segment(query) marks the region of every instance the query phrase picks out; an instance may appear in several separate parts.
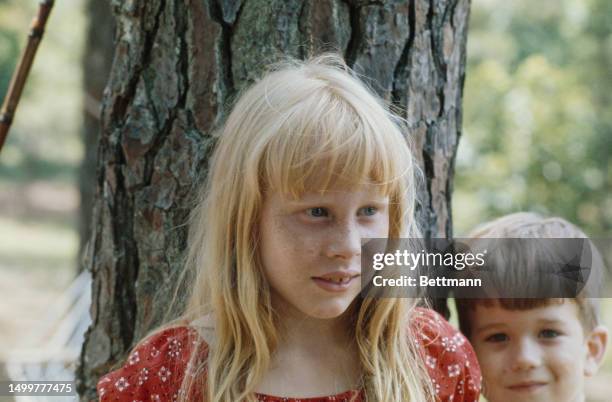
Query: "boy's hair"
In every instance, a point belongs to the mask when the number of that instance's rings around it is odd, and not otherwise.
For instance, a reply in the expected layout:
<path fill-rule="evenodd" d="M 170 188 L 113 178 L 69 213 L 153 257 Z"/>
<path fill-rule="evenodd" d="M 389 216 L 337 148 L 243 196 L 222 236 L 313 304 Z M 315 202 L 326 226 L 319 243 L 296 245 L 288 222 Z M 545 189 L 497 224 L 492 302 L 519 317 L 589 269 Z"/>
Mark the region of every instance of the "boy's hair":
<path fill-rule="evenodd" d="M 467 337 L 471 336 L 471 323 L 469 317 L 470 311 L 474 311 L 478 305 L 489 307 L 497 305 L 506 310 L 528 310 L 553 304 L 561 304 L 568 300 L 574 301 L 578 308 L 580 320 L 585 330 L 590 331 L 598 324 L 599 302 L 597 298 L 587 296 L 594 295 L 592 288 L 601 284 L 600 275 L 601 260 L 596 249 L 592 246 L 593 260 L 591 272 L 587 286 L 572 299 L 558 298 L 457 298 L 455 301 L 459 318 L 460 329 Z M 467 235 L 471 239 L 515 239 L 519 238 L 526 239 L 570 239 L 575 238 L 588 239 L 587 235 L 577 227 L 564 219 L 557 217 L 545 218 L 537 214 L 521 212 L 510 214 L 483 224 L 479 226 Z M 541 256 L 544 252 L 540 243 L 526 241 L 521 243 L 521 249 L 519 253 L 508 250 L 502 250 L 512 255 L 512 266 L 508 269 L 521 269 L 523 273 L 532 272 L 538 268 L 537 262 L 542 260 Z M 510 247 L 509 243 L 499 242 L 500 247 Z"/>

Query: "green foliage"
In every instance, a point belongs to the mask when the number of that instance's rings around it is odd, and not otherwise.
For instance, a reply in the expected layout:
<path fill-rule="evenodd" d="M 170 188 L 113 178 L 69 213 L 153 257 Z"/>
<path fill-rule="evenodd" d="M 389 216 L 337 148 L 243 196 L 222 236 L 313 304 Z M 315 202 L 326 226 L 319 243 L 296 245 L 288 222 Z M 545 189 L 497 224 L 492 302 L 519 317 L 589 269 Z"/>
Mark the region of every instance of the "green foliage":
<path fill-rule="evenodd" d="M 542 0 L 536 4 L 527 0 L 504 1 L 488 0 L 473 3 L 468 40 L 468 65 L 464 98 L 464 135 L 460 142 L 454 198 L 454 214 L 456 233 L 464 233 L 479 223 L 513 211 L 528 210 L 564 217 L 579 225 L 592 235 L 609 235 L 612 228 L 612 110 L 611 106 L 612 82 L 609 75 L 612 70 L 612 3 L 607 0 Z"/>
<path fill-rule="evenodd" d="M 4 98 L 5 94 L 7 93 L 10 80 L 15 66 L 18 53 L 18 48 L 17 37 L 15 33 L 0 26 L 0 97 Z"/>
<path fill-rule="evenodd" d="M 77 227 L 78 190 L 76 180 L 83 149 L 80 131 L 82 114 L 81 59 L 85 24 L 83 0 L 69 1 L 56 1 L 47 23 L 44 36 L 39 46 L 5 145 L 0 154 L 0 259 L 0 270 L 18 272 L 30 278 L 40 277 L 40 273 L 46 270 L 73 272 L 79 241 Z M 0 0 L 0 99 L 4 96 L 15 66 L 25 46 L 31 23 L 38 9 L 38 1 Z M 17 304 L 10 310 L 26 314 Z M 6 318 L 0 310 L 0 321 Z"/>
<path fill-rule="evenodd" d="M 79 133 L 82 109 L 81 68 L 82 43 L 84 23 L 82 1 L 74 2 L 56 2 L 48 20 L 44 35 L 37 52 L 4 147 L 0 156 L 0 183 L 18 183 L 25 184 L 38 180 L 48 180 L 63 184 L 75 182 L 82 153 L 82 141 Z M 38 10 L 38 2 L 25 2 L 21 0 L 0 1 L 0 97 L 4 97 L 16 64 L 26 44 L 31 22 Z"/>

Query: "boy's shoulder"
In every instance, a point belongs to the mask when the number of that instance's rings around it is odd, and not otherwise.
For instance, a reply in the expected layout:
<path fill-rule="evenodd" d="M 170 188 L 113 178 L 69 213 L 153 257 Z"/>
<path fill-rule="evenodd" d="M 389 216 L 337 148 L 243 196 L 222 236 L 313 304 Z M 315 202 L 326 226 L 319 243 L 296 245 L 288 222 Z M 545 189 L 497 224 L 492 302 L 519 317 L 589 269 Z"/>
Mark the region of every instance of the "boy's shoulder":
<path fill-rule="evenodd" d="M 415 310 L 410 323 L 411 335 L 417 338 L 416 344 L 424 357 L 425 365 L 433 381 L 435 390 L 440 400 L 445 401 L 453 397 L 452 401 L 477 401 L 480 393 L 482 378 L 476 355 L 471 345 L 465 337 L 438 313 L 431 309 L 418 307 Z M 461 399 L 456 398 L 461 394 Z"/>
<path fill-rule="evenodd" d="M 101 401 L 127 401 L 140 400 L 145 397 L 152 400 L 176 400 L 185 374 L 191 375 L 194 371 L 189 364 L 194 347 L 200 348 L 200 357 L 204 360 L 208 351 L 208 346 L 202 339 L 194 328 L 187 326 L 179 326 L 164 329 L 154 333 L 141 342 L 129 355 L 123 366 L 101 377 L 97 385 L 97 390 Z"/>

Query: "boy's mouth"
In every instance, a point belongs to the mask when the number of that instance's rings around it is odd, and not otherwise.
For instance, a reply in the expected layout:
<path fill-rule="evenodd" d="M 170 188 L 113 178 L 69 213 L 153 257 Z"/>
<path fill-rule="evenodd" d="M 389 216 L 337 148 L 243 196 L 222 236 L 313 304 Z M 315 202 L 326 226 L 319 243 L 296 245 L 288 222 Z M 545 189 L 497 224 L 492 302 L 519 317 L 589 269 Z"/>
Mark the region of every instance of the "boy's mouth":
<path fill-rule="evenodd" d="M 517 383 L 507 386 L 507 388 L 513 391 L 525 392 L 529 392 L 537 390 L 541 388 L 547 384 L 546 382 L 540 381 L 525 381 Z"/>

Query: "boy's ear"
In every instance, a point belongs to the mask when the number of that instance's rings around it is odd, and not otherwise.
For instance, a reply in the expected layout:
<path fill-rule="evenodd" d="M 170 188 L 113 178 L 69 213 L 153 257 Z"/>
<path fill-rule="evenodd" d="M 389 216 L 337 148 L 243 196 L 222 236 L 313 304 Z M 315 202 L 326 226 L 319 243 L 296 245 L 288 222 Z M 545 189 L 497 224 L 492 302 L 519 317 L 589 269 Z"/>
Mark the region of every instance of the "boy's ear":
<path fill-rule="evenodd" d="M 586 363 L 584 369 L 585 376 L 592 376 L 596 374 L 606 351 L 608 338 L 608 331 L 606 327 L 599 325 L 592 330 L 586 339 L 587 353 Z"/>

